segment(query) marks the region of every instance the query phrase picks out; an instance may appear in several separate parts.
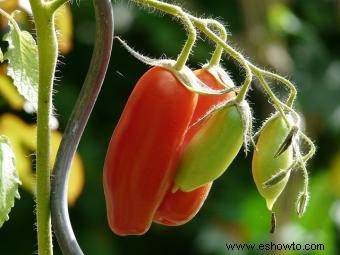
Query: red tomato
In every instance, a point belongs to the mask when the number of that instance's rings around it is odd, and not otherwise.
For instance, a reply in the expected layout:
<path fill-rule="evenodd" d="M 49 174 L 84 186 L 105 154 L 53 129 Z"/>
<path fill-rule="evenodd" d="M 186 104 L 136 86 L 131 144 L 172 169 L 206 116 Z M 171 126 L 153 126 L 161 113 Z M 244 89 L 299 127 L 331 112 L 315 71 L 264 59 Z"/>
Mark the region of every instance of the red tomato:
<path fill-rule="evenodd" d="M 190 192 L 184 192 L 179 190 L 174 193 L 169 189 L 162 203 L 155 214 L 154 221 L 160 224 L 171 226 L 181 225 L 192 219 L 197 213 L 203 204 L 209 193 L 212 183 L 211 182 Z M 229 99 L 235 95 L 234 92 L 222 95 L 200 95 L 190 124 L 191 126 L 199 120 L 215 105 L 221 102 Z M 213 89 L 222 89 L 223 87 L 209 71 L 205 69 L 201 69 L 196 71 L 195 72 L 196 76 L 203 82 Z M 190 128 L 186 134 L 182 146 L 182 150 L 200 128 L 205 124 L 200 122 L 200 124 L 192 126 Z"/>
<path fill-rule="evenodd" d="M 112 231 L 119 235 L 139 235 L 145 233 L 149 228 L 155 213 L 170 186 L 174 176 L 179 155 L 185 134 L 192 117 L 197 101 L 197 94 L 191 92 L 184 87 L 170 71 L 160 67 L 154 67 L 144 74 L 137 83 L 126 105 L 112 136 L 105 160 L 103 177 L 108 219 Z"/>
<path fill-rule="evenodd" d="M 207 184 L 190 192 L 184 192 L 179 190 L 173 193 L 169 189 L 162 203 L 158 209 L 154 217 L 154 222 L 164 225 L 171 226 L 177 226 L 182 225 L 186 223 L 192 219 L 198 212 L 202 206 L 209 193 L 212 183 L 212 182 Z"/>

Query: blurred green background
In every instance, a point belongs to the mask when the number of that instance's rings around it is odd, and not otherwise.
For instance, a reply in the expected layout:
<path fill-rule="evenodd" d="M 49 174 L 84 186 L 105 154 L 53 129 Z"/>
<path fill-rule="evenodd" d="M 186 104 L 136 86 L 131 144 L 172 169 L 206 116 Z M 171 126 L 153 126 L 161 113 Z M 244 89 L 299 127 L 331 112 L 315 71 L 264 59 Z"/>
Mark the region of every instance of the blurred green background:
<path fill-rule="evenodd" d="M 188 254 L 198 255 L 297 254 L 340 254 L 340 0 L 271 0 L 217 0 L 213 1 L 187 0 L 180 4 L 194 15 L 217 18 L 225 24 L 231 34 L 228 41 L 252 61 L 269 70 L 274 70 L 293 81 L 298 89 L 297 110 L 303 114 L 306 132 L 318 146 L 317 153 L 309 164 L 311 200 L 305 216 L 301 219 L 297 217 L 294 208 L 295 199 L 301 183 L 301 176 L 295 173 L 277 205 L 278 228 L 275 234 L 269 234 L 270 224 L 270 214 L 266 208 L 264 199 L 257 192 L 251 173 L 251 155 L 246 156 L 242 150 L 227 172 L 216 181 L 204 206 L 193 220 L 184 226 L 170 228 L 153 224 L 149 232 L 143 236 L 131 237 L 118 237 L 111 232 L 107 224 L 102 182 L 103 162 L 110 137 L 126 101 L 135 83 L 148 67 L 134 58 L 116 42 L 114 43 L 111 62 L 103 88 L 79 147 L 85 170 L 85 185 L 82 193 L 75 205 L 70 208 L 70 216 L 78 241 L 86 254 L 104 255 L 109 254 Z M 151 13 L 126 1 L 113 2 L 115 15 L 115 32 L 137 50 L 149 56 L 175 58 L 179 52 L 185 39 L 185 33 L 181 25 L 171 18 L 157 12 Z M 54 102 L 61 132 L 65 126 L 84 79 L 92 52 L 95 25 L 91 1 L 81 1 L 72 5 L 74 28 L 73 49 L 66 55 L 60 58 L 59 70 Z M 10 219 L 0 230 L 0 254 L 33 254 L 36 250 L 34 200 L 29 192 L 21 190 L 21 197 L 10 214 Z M 270 243 L 323 244 L 325 251 L 228 251 L 225 244 Z M 255 114 L 257 128 L 273 110 L 266 97 L 255 83 L 248 97 Z M 189 61 L 189 66 L 195 69 L 208 60 L 214 47 L 203 35 Z M 243 79 L 243 72 L 230 58 L 224 57 L 224 65 L 238 84 Z M 0 109 L 1 113 L 10 111 L 32 122 L 34 118 L 26 113 L 10 110 L 3 102 Z M 274 90 L 283 97 L 286 92 L 280 89 Z M 55 241 L 55 255 L 61 253 Z"/>

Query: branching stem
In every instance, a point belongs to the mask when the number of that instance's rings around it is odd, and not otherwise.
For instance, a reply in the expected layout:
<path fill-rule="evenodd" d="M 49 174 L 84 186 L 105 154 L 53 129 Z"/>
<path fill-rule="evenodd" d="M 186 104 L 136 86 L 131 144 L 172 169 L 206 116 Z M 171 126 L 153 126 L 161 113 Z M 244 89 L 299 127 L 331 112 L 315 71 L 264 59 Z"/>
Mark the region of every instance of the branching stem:
<path fill-rule="evenodd" d="M 179 18 L 182 21 L 186 28 L 188 33 L 188 37 L 184 46 L 182 50 L 177 59 L 174 69 L 179 71 L 183 69 L 191 53 L 193 47 L 196 41 L 196 31 L 191 21 L 186 13 L 178 6 L 159 1 L 153 0 L 132 0 L 133 2 L 154 8 Z"/>
<path fill-rule="evenodd" d="M 219 32 L 219 36 L 221 39 L 222 40 L 226 42 L 227 40 L 227 32 L 225 28 L 222 24 L 217 21 L 213 19 L 207 19 L 206 21 L 208 28 L 209 26 L 214 29 L 215 29 Z M 220 64 L 221 58 L 224 52 L 223 46 L 217 44 L 216 48 L 209 62 L 209 65 L 210 67 L 217 66 Z"/>
<path fill-rule="evenodd" d="M 245 98 L 251 83 L 252 79 L 252 74 L 251 70 L 248 65 L 247 61 L 243 56 L 243 55 L 238 52 L 231 47 L 224 41 L 219 37 L 209 28 L 207 23 L 198 18 L 191 16 L 190 15 L 191 21 L 192 19 L 194 25 L 201 31 L 210 39 L 222 47 L 223 47 L 224 51 L 237 61 L 245 70 L 245 77 L 246 75 L 244 82 L 241 87 L 240 91 L 237 96 L 236 101 L 238 103 L 242 102 Z"/>

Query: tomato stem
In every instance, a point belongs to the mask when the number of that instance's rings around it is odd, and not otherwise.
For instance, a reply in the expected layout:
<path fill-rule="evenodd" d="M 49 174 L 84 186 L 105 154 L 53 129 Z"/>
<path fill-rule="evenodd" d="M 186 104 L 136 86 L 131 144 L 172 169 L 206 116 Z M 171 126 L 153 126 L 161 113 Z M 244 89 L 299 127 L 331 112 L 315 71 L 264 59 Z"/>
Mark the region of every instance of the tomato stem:
<path fill-rule="evenodd" d="M 271 99 L 273 103 L 275 108 L 279 111 L 288 127 L 291 127 L 291 123 L 288 120 L 284 111 L 285 110 L 291 113 L 292 113 L 298 123 L 299 116 L 294 110 L 294 109 L 284 103 L 280 101 L 272 91 L 270 88 L 270 87 L 265 79 L 261 70 L 255 69 L 255 71 L 254 71 L 261 85 L 267 93 Z"/>
<path fill-rule="evenodd" d="M 292 108 L 290 108 L 279 100 L 276 96 L 272 91 L 269 86 L 262 74 L 263 73 L 257 72 L 256 75 L 260 82 L 260 83 L 271 99 L 277 110 L 279 111 L 288 127 L 291 127 L 291 125 L 287 118 L 285 113 L 281 106 L 282 106 L 290 110 Z"/>
<path fill-rule="evenodd" d="M 235 100 L 237 103 L 241 103 L 245 98 L 251 83 L 252 79 L 252 73 L 247 61 L 243 56 L 243 55 L 238 52 L 231 47 L 211 30 L 205 22 L 198 18 L 191 16 L 190 17 L 193 22 L 193 24 L 209 38 L 213 41 L 218 44 L 233 58 L 244 68 L 246 72 L 245 77 L 246 75 L 244 82 L 241 87 L 240 91 Z"/>
<path fill-rule="evenodd" d="M 288 80 L 274 73 L 263 70 L 257 67 L 248 61 L 244 59 L 244 57 L 238 52 L 233 49 L 225 42 L 218 41 L 220 39 L 226 41 L 226 38 L 224 38 L 224 34 L 226 33 L 225 29 L 223 25 L 217 21 L 213 20 L 213 27 L 219 30 L 221 38 L 217 38 L 210 33 L 212 33 L 207 24 L 203 24 L 205 20 L 197 18 L 193 16 L 189 15 L 192 20 L 193 20 L 195 25 L 202 31 L 212 40 L 219 45 L 221 48 L 217 47 L 211 60 L 209 65 L 213 65 L 219 63 L 222 52 L 219 51 L 222 48 L 244 67 L 246 70 L 246 79 L 238 96 L 238 100 L 237 101 L 241 102 L 247 94 L 248 88 L 250 84 L 249 83 L 247 87 L 247 79 L 251 71 L 256 72 L 269 77 L 282 83 L 288 87 L 290 91 L 289 97 L 287 101 L 288 106 L 291 107 L 295 100 L 297 92 L 295 86 Z"/>
<path fill-rule="evenodd" d="M 264 70 L 259 68 L 252 64 L 253 63 L 248 62 L 249 65 L 253 72 L 256 73 L 266 76 L 270 78 L 278 81 L 282 83 L 287 86 L 290 91 L 290 94 L 287 100 L 287 105 L 291 108 L 296 98 L 296 96 L 297 92 L 295 87 L 291 82 L 284 78 L 278 75 Z"/>
<path fill-rule="evenodd" d="M 215 29 L 218 30 L 219 34 L 219 36 L 223 41 L 227 41 L 227 32 L 225 28 L 222 24 L 215 20 L 211 19 L 208 19 L 206 20 L 207 26 L 210 26 Z M 221 59 L 222 55 L 224 51 L 223 47 L 219 44 L 217 44 L 216 48 L 209 62 L 209 66 L 211 67 L 215 66 L 219 66 Z"/>
<path fill-rule="evenodd" d="M 184 24 L 186 28 L 188 33 L 188 37 L 181 52 L 178 57 L 175 66 L 174 64 L 174 69 L 178 71 L 182 70 L 186 64 L 187 61 L 191 53 L 193 47 L 196 41 L 196 30 L 188 16 L 186 12 L 185 12 L 178 6 L 159 1 L 153 0 L 133 0 L 133 2 L 157 9 L 181 19 Z"/>
<path fill-rule="evenodd" d="M 69 0 L 55 0 L 47 2 L 45 4 L 48 9 L 49 9 L 50 13 L 53 13 L 58 10 L 61 6 L 67 2 L 71 1 Z"/>
<path fill-rule="evenodd" d="M 63 254 L 82 255 L 83 253 L 79 245 L 76 240 L 70 221 L 67 204 L 68 181 L 71 163 L 92 110 L 103 83 L 110 59 L 113 39 L 113 15 L 111 2 L 108 0 L 92 0 L 95 8 L 96 24 L 96 32 L 94 49 L 89 69 L 81 91 L 75 105 L 68 122 L 57 155 L 56 161 L 54 167 L 54 177 L 52 181 L 52 197 L 51 201 L 52 215 L 52 219 L 53 225 L 57 239 Z"/>
<path fill-rule="evenodd" d="M 305 161 L 305 162 L 309 160 L 315 153 L 316 152 L 316 148 L 314 144 L 310 139 L 310 138 L 306 136 L 303 132 L 300 131 L 300 135 L 305 142 L 307 143 L 310 148 L 309 147 L 309 152 L 303 157 L 303 161 Z"/>
<path fill-rule="evenodd" d="M 37 121 L 37 148 L 36 187 L 36 205 L 38 241 L 38 254 L 45 255 L 53 254 L 52 245 L 51 220 L 50 213 L 50 129 L 49 122 L 52 114 L 52 90 L 58 54 L 58 46 L 54 23 L 53 13 L 49 12 L 44 2 L 35 0 L 30 0 L 36 28 L 39 59 L 39 77 L 38 98 Z"/>

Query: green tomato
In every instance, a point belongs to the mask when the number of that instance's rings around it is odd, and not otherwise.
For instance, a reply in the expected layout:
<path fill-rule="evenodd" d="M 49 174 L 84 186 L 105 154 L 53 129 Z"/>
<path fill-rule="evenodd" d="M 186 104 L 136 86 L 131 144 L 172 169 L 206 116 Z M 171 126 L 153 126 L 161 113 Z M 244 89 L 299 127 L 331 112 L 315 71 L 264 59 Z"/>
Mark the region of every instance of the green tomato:
<path fill-rule="evenodd" d="M 252 165 L 252 172 L 255 183 L 260 194 L 265 198 L 268 209 L 271 211 L 277 199 L 284 189 L 289 179 L 290 171 L 285 171 L 293 164 L 293 152 L 292 145 L 289 145 L 285 151 L 278 156 L 276 154 L 289 134 L 291 129 L 280 114 L 276 114 L 267 121 L 262 128 L 253 156 Z M 277 181 L 271 185 L 263 185 L 271 179 L 277 179 Z M 287 115 L 288 121 L 291 121 L 291 117 Z"/>
<path fill-rule="evenodd" d="M 185 148 L 175 176 L 175 183 L 178 188 L 183 191 L 188 192 L 216 179 L 224 173 L 238 153 L 243 144 L 243 126 L 242 117 L 238 109 L 234 104 L 220 109 L 214 113 L 212 115 Z"/>

